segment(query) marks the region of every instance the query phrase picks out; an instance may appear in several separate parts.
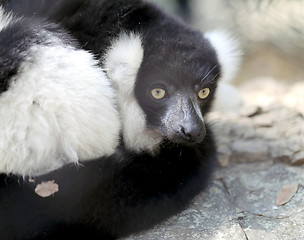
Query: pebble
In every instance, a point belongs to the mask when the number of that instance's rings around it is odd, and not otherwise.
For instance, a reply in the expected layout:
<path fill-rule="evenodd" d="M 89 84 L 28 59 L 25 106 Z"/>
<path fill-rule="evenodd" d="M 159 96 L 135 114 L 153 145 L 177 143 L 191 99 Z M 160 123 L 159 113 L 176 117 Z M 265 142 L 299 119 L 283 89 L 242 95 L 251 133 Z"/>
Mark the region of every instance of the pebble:
<path fill-rule="evenodd" d="M 304 151 L 300 151 L 300 152 L 295 153 L 293 157 L 291 162 L 293 165 L 297 165 L 302 164 L 304 163 Z"/>

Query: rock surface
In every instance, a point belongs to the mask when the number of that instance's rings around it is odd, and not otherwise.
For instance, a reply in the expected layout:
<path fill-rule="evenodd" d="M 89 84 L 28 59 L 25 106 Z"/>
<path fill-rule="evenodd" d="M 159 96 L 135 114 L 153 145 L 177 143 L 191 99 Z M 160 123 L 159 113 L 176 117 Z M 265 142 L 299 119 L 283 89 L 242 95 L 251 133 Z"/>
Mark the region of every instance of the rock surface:
<path fill-rule="evenodd" d="M 263 79 L 240 87 L 243 98 L 243 103 L 239 111 L 224 113 L 214 112 L 210 114 L 209 119 L 214 129 L 218 145 L 219 167 L 215 172 L 210 185 L 208 189 L 194 200 L 187 210 L 146 232 L 128 237 L 123 240 L 151 240 L 157 239 L 196 240 L 200 239 L 215 240 L 293 240 L 304 239 L 304 109 L 304 82 L 295 84 L 288 88 L 284 85 Z M 286 204 L 276 206 L 276 199 L 282 187 L 289 184 L 297 184 L 297 191 Z"/>

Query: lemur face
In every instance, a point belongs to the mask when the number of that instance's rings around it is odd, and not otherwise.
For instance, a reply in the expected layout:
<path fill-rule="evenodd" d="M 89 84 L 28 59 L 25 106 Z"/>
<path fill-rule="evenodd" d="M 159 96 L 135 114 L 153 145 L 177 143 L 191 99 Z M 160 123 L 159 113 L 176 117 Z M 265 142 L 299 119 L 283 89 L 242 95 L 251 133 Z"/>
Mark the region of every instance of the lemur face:
<path fill-rule="evenodd" d="M 142 64 L 138 72 L 134 93 L 140 106 L 146 115 L 147 127 L 158 130 L 167 138 L 171 141 L 176 142 L 196 143 L 202 141 L 206 133 L 204 121 L 204 115 L 210 107 L 216 87 L 216 81 L 220 74 L 220 66 L 216 59 L 215 51 L 201 38 L 203 42 L 198 42 L 192 52 L 189 53 L 189 49 L 184 46 L 184 41 L 169 47 L 165 44 L 156 46 L 153 50 L 154 54 L 144 55 Z"/>
<path fill-rule="evenodd" d="M 153 152 L 165 138 L 173 142 L 180 143 L 197 143 L 202 141 L 205 135 L 205 129 L 204 116 L 211 106 L 219 78 L 228 79 L 232 76 L 237 68 L 238 59 L 233 42 L 224 34 L 220 32 L 212 32 L 205 34 L 205 38 L 201 33 L 191 31 L 190 33 L 178 33 L 173 37 L 157 37 L 138 34 L 121 33 L 108 50 L 104 57 L 104 67 L 117 93 L 118 104 L 122 120 L 122 136 L 127 147 L 138 152 L 147 150 Z"/>

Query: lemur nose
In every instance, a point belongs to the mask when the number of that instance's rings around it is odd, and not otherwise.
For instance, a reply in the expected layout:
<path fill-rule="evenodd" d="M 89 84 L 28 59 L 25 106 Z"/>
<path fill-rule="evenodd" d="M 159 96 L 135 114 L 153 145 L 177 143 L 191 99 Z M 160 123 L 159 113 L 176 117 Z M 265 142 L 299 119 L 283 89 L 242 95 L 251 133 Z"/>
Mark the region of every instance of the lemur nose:
<path fill-rule="evenodd" d="M 180 126 L 180 131 L 179 133 L 183 140 L 184 140 L 188 142 L 197 143 L 201 142 L 204 138 L 206 134 L 206 129 L 204 125 L 205 124 L 186 124 L 188 125 Z"/>

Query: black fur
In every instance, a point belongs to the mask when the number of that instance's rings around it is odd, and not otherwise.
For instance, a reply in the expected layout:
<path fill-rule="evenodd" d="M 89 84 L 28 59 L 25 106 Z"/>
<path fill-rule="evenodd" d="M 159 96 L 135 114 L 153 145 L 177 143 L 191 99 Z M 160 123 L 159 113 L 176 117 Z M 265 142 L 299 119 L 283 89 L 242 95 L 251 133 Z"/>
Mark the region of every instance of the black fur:
<path fill-rule="evenodd" d="M 47 175 L 35 178 L 35 183 L 16 177 L 1 175 L 0 182 L 0 234 L 2 240 L 21 239 L 54 239 L 65 236 L 71 239 L 80 239 L 80 235 L 88 239 L 110 239 L 127 235 L 131 233 L 148 228 L 185 208 L 190 200 L 198 193 L 206 187 L 206 180 L 210 176 L 215 158 L 212 137 L 209 132 L 203 143 L 192 146 L 184 146 L 166 143 L 157 157 L 143 153 L 138 155 L 125 150 L 122 145 L 113 156 L 86 163 L 82 166 L 70 165 Z M 49 198 L 43 198 L 35 194 L 34 190 L 36 185 L 40 182 L 54 180 L 59 186 L 59 191 Z"/>
<path fill-rule="evenodd" d="M 84 49 L 92 51 L 99 57 L 103 55 L 111 43 L 112 39 L 116 37 L 122 31 L 141 33 L 144 40 L 144 48 L 150 56 L 152 50 L 154 56 L 166 56 L 169 52 L 171 56 L 175 49 L 181 50 L 187 54 L 186 59 L 193 59 L 193 56 L 188 56 L 189 53 L 193 54 L 198 51 L 195 55 L 205 61 L 214 63 L 216 57 L 213 50 L 208 41 L 204 39 L 202 34 L 188 26 L 184 25 L 181 21 L 166 14 L 162 10 L 150 3 L 140 0 L 4 0 L 4 5 L 7 10 L 11 10 L 20 15 L 47 17 L 52 20 L 58 22 L 72 33 L 72 35 L 78 39 Z M 182 45 L 182 49 L 180 49 L 179 43 Z"/>
<path fill-rule="evenodd" d="M 0 176 L 0 240 L 37 239 L 57 239 L 62 236 L 71 239 L 113 239 L 146 229 L 173 215 L 185 208 L 192 198 L 206 187 L 216 157 L 214 144 L 211 130 L 206 126 L 207 132 L 203 142 L 190 144 L 178 143 L 167 139 L 161 144 L 159 152 L 153 155 L 145 152 L 137 154 L 125 148 L 123 142 L 114 155 L 85 163 L 81 166 L 70 165 L 44 176 L 37 177 L 33 183 L 15 176 Z M 167 109 L 168 103 L 155 103 L 144 100 L 147 92 L 157 82 L 169 86 L 176 92 L 181 92 L 190 97 L 196 96 L 198 90 L 204 87 L 210 87 L 212 94 L 208 99 L 198 103 L 203 115 L 207 113 L 211 105 L 220 69 L 215 52 L 209 42 L 198 32 L 169 16 L 153 5 L 139 0 L 6 0 L 1 2 L 7 10 L 12 10 L 15 14 L 30 17 L 42 17 L 58 23 L 72 34 L 79 42 L 81 47 L 94 53 L 98 59 L 102 58 L 115 37 L 122 31 L 140 33 L 143 38 L 144 58 L 138 73 L 135 89 L 135 97 L 147 116 L 147 124 L 151 127 L 160 127 L 159 117 Z M 39 182 L 53 180 L 59 185 L 59 191 L 49 198 L 42 198 L 35 194 L 34 189 Z"/>

